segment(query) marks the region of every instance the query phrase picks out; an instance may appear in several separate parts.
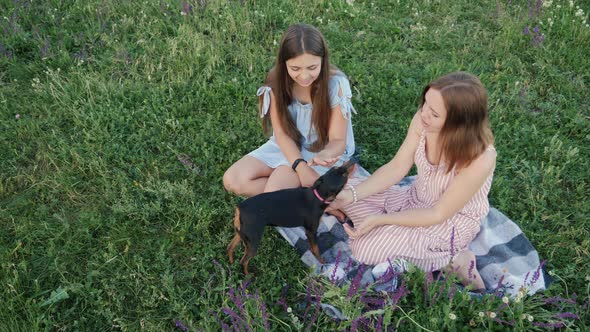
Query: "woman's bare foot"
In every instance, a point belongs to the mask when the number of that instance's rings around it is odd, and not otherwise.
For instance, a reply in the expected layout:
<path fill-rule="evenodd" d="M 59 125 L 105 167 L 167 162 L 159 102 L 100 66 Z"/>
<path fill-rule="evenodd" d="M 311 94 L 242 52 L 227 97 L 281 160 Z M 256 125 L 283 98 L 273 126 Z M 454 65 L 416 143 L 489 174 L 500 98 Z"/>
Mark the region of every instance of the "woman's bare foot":
<path fill-rule="evenodd" d="M 485 285 L 477 269 L 475 255 L 469 250 L 465 250 L 458 253 L 453 259 L 451 263 L 450 267 L 457 275 L 460 279 L 463 285 L 467 287 L 471 285 L 471 290 L 476 291 L 480 291 L 485 290 Z"/>

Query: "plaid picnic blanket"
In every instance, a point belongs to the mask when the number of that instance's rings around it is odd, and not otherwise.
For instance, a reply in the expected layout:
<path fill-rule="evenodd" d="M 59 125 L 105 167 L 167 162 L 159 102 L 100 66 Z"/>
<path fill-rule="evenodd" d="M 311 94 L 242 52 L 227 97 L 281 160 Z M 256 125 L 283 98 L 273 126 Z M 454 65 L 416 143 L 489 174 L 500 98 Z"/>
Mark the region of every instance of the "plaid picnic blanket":
<path fill-rule="evenodd" d="M 469 247 L 475 253 L 477 266 L 488 292 L 502 290 L 506 295 L 515 296 L 519 289 L 524 286 L 530 294 L 547 288 L 549 280 L 543 269 L 544 262 L 540 261 L 538 253 L 519 227 L 511 220 L 497 209 L 491 207 L 489 213 L 482 221 L 480 231 Z M 294 228 L 275 227 L 280 233 L 299 253 L 303 262 L 310 267 L 315 267 L 315 272 L 324 276 L 342 281 L 360 278 L 362 284 L 373 283 L 386 273 L 401 273 L 407 269 L 407 263 L 400 259 L 382 263 L 375 266 L 360 264 L 352 259 L 350 249 L 348 245 L 348 237 L 339 221 L 334 217 L 324 213 L 318 231 L 318 240 L 320 253 L 326 262 L 323 266 L 309 250 L 308 242 L 302 227 Z M 388 282 L 377 286 L 377 290 L 386 288 L 397 287 L 397 278 L 385 278 Z M 398 184 L 403 186 L 411 184 L 415 177 L 406 177 Z M 363 168 L 359 172 L 369 174 Z"/>

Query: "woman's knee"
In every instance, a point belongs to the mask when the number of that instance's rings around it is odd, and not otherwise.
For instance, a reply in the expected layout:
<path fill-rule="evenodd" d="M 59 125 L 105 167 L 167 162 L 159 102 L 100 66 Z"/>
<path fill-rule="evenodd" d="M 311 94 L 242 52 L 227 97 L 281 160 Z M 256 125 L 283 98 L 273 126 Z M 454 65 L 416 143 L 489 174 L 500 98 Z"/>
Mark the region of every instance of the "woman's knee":
<path fill-rule="evenodd" d="M 226 191 L 233 193 L 235 193 L 235 192 L 237 188 L 238 187 L 236 181 L 237 183 L 238 178 L 235 174 L 235 173 L 232 166 L 224 173 L 223 178 L 223 184 Z"/>
<path fill-rule="evenodd" d="M 244 191 L 247 186 L 248 181 L 250 181 L 248 174 L 244 174 L 244 172 L 240 172 L 236 167 L 232 166 L 224 173 L 223 178 L 223 182 L 224 186 L 227 191 L 237 195 L 241 195 Z"/>

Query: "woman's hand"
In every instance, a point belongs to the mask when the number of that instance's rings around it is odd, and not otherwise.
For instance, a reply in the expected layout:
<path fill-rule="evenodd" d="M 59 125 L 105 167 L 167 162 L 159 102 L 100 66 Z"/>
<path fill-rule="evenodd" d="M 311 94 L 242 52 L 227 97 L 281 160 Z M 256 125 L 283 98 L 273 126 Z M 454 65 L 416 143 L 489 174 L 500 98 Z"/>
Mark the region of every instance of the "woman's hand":
<path fill-rule="evenodd" d="M 353 197 L 352 193 L 350 189 L 345 189 L 340 192 L 336 197 L 334 201 L 330 204 L 326 210 L 326 212 L 330 212 L 331 211 L 340 209 L 343 207 L 347 206 L 353 202 Z"/>
<path fill-rule="evenodd" d="M 360 237 L 366 234 L 375 228 L 375 227 L 380 226 L 378 222 L 378 215 L 368 215 L 363 222 L 354 228 L 351 227 L 347 224 L 343 225 L 345 231 L 348 235 L 350 239 L 355 239 Z"/>
<path fill-rule="evenodd" d="M 318 173 L 312 168 L 306 164 L 301 162 L 297 169 L 297 173 L 299 177 L 302 187 L 311 187 L 318 178 L 320 177 Z"/>
<path fill-rule="evenodd" d="M 339 160 L 339 157 L 334 157 L 330 155 L 330 153 L 325 150 L 322 150 L 322 151 L 316 154 L 308 163 L 309 166 L 319 165 L 320 166 L 329 167 L 331 166 Z"/>

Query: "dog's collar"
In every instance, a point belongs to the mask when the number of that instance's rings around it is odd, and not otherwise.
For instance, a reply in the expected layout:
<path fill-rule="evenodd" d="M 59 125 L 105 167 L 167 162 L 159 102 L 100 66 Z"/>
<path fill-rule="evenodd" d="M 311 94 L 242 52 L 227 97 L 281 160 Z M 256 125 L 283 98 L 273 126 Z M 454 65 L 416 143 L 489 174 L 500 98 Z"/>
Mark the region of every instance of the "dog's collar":
<path fill-rule="evenodd" d="M 314 187 L 313 192 L 315 195 L 322 203 L 329 204 L 332 202 L 330 201 L 328 201 L 322 198 Z"/>

